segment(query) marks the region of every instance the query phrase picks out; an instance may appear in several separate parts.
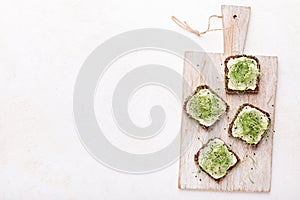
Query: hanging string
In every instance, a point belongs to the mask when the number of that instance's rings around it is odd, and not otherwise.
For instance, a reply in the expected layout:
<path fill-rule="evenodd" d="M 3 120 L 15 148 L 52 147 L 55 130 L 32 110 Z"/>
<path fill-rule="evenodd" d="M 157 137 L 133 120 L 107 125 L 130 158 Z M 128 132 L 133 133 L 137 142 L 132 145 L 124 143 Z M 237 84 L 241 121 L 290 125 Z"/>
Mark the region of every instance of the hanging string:
<path fill-rule="evenodd" d="M 172 16 L 172 20 L 179 26 L 184 29 L 199 36 L 200 36 L 208 32 L 222 30 L 224 30 L 224 28 L 220 28 L 210 29 L 210 25 L 212 17 L 213 18 L 223 18 L 223 16 L 215 15 L 211 15 L 208 20 L 208 25 L 206 30 L 202 32 L 199 31 L 190 27 L 190 25 L 185 21 L 182 22 L 179 20 L 174 16 Z"/>

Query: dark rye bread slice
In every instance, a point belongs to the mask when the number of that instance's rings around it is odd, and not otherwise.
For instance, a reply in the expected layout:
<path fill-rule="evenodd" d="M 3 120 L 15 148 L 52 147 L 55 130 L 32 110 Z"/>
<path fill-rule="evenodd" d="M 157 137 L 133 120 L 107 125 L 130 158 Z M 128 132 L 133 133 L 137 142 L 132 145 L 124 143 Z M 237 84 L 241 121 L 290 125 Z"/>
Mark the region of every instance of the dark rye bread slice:
<path fill-rule="evenodd" d="M 236 153 L 234 153 L 231 149 L 221 138 L 215 137 L 216 138 L 209 139 L 206 144 L 203 145 L 194 156 L 194 160 L 198 168 L 202 171 L 203 171 L 210 177 L 214 180 L 219 183 L 221 181 L 226 177 L 233 168 L 237 166 L 238 163 L 239 165 L 240 160 Z M 210 141 L 215 140 L 215 139 L 219 139 L 223 141 L 225 146 L 226 146 L 229 152 L 233 153 L 237 160 L 237 162 L 227 170 L 225 175 L 220 178 L 216 179 L 203 169 L 200 165 L 198 161 L 199 154 L 202 149 L 205 148 Z"/>
<path fill-rule="evenodd" d="M 229 109 L 229 105 L 214 91 L 207 85 L 201 85 L 197 87 L 193 94 L 186 99 L 184 103 L 183 108 L 186 113 L 189 117 L 191 119 L 195 121 L 203 128 L 207 130 L 213 126 L 216 122 L 212 125 L 210 126 L 206 126 L 202 124 L 197 120 L 195 119 L 191 116 L 189 114 L 187 111 L 187 107 L 186 109 L 187 103 L 192 96 L 196 94 L 199 90 L 204 89 L 208 89 L 219 98 L 226 104 L 226 108 L 225 113 L 227 113 Z"/>
<path fill-rule="evenodd" d="M 224 62 L 225 66 L 224 73 L 225 71 L 225 78 L 224 76 L 225 82 L 225 87 L 226 93 L 231 94 L 244 94 L 248 93 L 249 94 L 257 94 L 259 91 L 259 89 L 260 75 L 258 76 L 257 81 L 256 88 L 254 90 L 250 89 L 244 90 L 243 91 L 237 90 L 233 90 L 228 88 L 228 84 L 229 80 L 228 75 L 228 71 L 229 71 L 227 67 L 228 61 L 231 59 L 242 57 L 246 57 L 252 59 L 254 59 L 257 63 L 257 67 L 260 72 L 260 63 L 258 59 L 254 56 L 242 54 L 238 55 L 233 55 L 226 58 Z"/>
<path fill-rule="evenodd" d="M 240 139 L 241 138 L 235 137 L 232 135 L 232 130 L 234 123 L 238 116 L 238 115 L 246 105 L 247 106 L 254 108 L 258 110 L 267 116 L 269 120 L 269 126 L 270 128 L 271 121 L 270 114 L 267 112 L 261 109 L 260 108 L 249 103 L 245 103 L 241 105 L 238 109 L 232 121 L 229 125 L 228 132 L 229 136 L 233 136 L 232 137 L 244 142 L 246 144 L 256 148 L 258 145 L 262 140 L 267 132 L 263 134 L 261 140 L 256 144 L 250 144 L 245 141 Z"/>

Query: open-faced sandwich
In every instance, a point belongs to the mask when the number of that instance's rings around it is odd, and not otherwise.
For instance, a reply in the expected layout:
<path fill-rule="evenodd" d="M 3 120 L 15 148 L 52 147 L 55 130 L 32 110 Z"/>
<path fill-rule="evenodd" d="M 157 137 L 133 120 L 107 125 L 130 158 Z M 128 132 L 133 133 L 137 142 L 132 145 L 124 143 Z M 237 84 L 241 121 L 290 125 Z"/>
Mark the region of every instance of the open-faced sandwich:
<path fill-rule="evenodd" d="M 246 103 L 239 107 L 239 108 L 233 120 L 229 126 L 229 134 L 236 138 L 238 138 L 251 145 L 257 145 L 262 139 L 268 130 L 270 126 L 271 121 L 269 113 L 266 112 L 255 106 Z"/>
<path fill-rule="evenodd" d="M 194 158 L 195 161 L 198 166 L 211 177 L 215 180 L 219 181 L 226 176 L 231 169 L 239 162 L 239 159 L 237 155 L 233 152 L 230 149 L 225 143 L 224 141 L 218 138 L 215 138 L 210 140 L 209 139 L 208 143 L 203 146 L 197 153 Z"/>
<path fill-rule="evenodd" d="M 184 109 L 188 115 L 199 123 L 203 128 L 207 129 L 215 123 L 219 118 L 222 115 L 229 109 L 228 105 L 214 92 L 206 85 L 202 85 L 197 88 L 193 95 L 188 98 L 184 105 Z"/>
<path fill-rule="evenodd" d="M 260 71 L 260 66 L 259 61 L 256 57 L 247 55 L 233 55 L 235 56 L 231 56 L 227 57 L 224 63 L 225 65 L 225 88 L 227 93 L 232 94 L 237 93 L 235 94 L 252 93 L 258 93 L 259 89 Z"/>

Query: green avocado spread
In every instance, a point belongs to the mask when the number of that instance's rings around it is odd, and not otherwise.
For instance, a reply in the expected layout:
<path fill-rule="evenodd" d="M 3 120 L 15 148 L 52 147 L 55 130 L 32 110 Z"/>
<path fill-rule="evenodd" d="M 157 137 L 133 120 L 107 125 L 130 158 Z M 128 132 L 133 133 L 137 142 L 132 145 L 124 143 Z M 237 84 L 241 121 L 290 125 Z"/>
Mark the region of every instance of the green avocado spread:
<path fill-rule="evenodd" d="M 228 80 L 228 87 L 229 89 L 242 91 L 250 89 L 254 91 L 257 86 L 258 78 L 260 72 L 256 60 L 244 56 L 244 57 L 233 58 L 229 60 L 227 64 L 228 72 L 227 76 Z"/>
<path fill-rule="evenodd" d="M 211 175 L 214 179 L 218 179 L 226 175 L 228 170 L 229 169 L 237 163 L 237 157 L 230 151 L 229 150 L 225 144 L 221 139 L 216 138 L 212 140 L 201 149 L 198 156 L 198 162 L 201 168 L 206 172 Z"/>
<path fill-rule="evenodd" d="M 189 115 L 193 118 L 197 120 L 202 124 L 206 126 L 210 126 L 216 122 L 218 120 L 219 116 L 225 113 L 227 107 L 225 102 L 221 99 L 215 94 L 208 89 L 200 89 L 192 96 L 191 96 L 187 102 L 186 106 L 186 110 Z"/>
<path fill-rule="evenodd" d="M 232 135 L 241 139 L 245 141 L 246 143 L 251 144 L 256 144 L 261 140 L 263 135 L 265 134 L 268 129 L 270 124 L 269 119 L 266 115 L 266 114 L 255 108 L 249 106 L 245 106 L 238 115 L 233 124 L 232 130 Z"/>

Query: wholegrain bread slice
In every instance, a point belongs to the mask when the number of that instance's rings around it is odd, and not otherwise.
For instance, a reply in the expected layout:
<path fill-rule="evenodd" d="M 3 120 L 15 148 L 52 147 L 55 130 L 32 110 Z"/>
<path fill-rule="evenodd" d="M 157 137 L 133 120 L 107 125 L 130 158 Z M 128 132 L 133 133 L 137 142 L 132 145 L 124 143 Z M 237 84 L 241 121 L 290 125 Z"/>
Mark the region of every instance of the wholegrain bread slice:
<path fill-rule="evenodd" d="M 225 74 L 225 87 L 226 93 L 231 94 L 257 94 L 259 91 L 259 89 L 260 75 L 258 76 L 256 81 L 257 81 L 255 89 L 235 90 L 230 88 L 228 86 L 230 80 L 228 74 L 229 73 L 228 64 L 229 60 L 244 57 L 249 58 L 255 60 L 257 64 L 257 67 L 260 73 L 260 64 L 259 59 L 254 56 L 242 54 L 240 55 L 233 55 L 226 58 L 224 62 L 225 66 L 224 70 Z"/>
<path fill-rule="evenodd" d="M 216 137 L 217 138 L 210 139 L 206 144 L 201 147 L 195 155 L 194 158 L 194 160 L 196 164 L 201 171 L 203 171 L 210 177 L 216 181 L 219 182 L 224 179 L 227 175 L 240 161 L 239 157 L 235 154 L 227 144 L 221 139 Z M 226 149 L 228 154 L 226 155 L 231 155 L 233 159 L 233 163 L 231 163 L 225 171 L 227 172 L 225 173 L 219 177 L 214 177 L 214 175 L 201 165 L 199 158 L 199 156 L 203 150 L 204 151 L 207 152 L 206 147 L 207 149 L 208 145 L 217 140 L 222 141 L 223 144 L 222 144 Z M 223 154 L 218 154 L 217 150 L 216 152 L 215 150 L 214 153 L 217 157 L 218 159 L 219 157 L 221 161 L 220 165 L 223 166 L 222 159 L 225 163 L 226 158 L 221 157 L 225 155 Z M 209 162 L 213 163 L 215 161 L 213 160 L 209 160 Z M 204 159 L 209 159 L 208 155 L 207 157 L 202 158 Z"/>
<path fill-rule="evenodd" d="M 253 105 L 249 103 L 243 103 L 238 109 L 232 121 L 229 125 L 228 132 L 229 135 L 242 141 L 245 143 L 254 147 L 258 147 L 257 146 L 261 141 L 266 134 L 270 126 L 271 122 L 270 114 L 267 112 L 258 107 Z M 238 117 L 241 112 L 246 106 L 251 108 L 255 109 L 263 114 L 267 117 L 268 121 L 268 125 L 267 130 L 264 131 L 261 135 L 261 137 L 259 141 L 255 144 L 251 144 L 239 137 L 234 136 L 233 133 L 234 124 Z"/>
<path fill-rule="evenodd" d="M 189 117 L 190 118 L 194 120 L 199 123 L 199 125 L 203 128 L 207 130 L 214 125 L 217 121 L 215 121 L 212 125 L 208 126 L 204 124 L 203 124 L 198 120 L 196 119 L 188 112 L 187 105 L 190 99 L 195 95 L 201 90 L 203 89 L 207 89 L 214 95 L 224 103 L 226 107 L 224 113 L 219 116 L 218 118 L 222 115 L 229 111 L 229 105 L 214 91 L 207 85 L 201 85 L 199 86 L 198 86 L 192 95 L 187 98 L 184 104 L 183 108 L 185 112 L 186 112 Z"/>

